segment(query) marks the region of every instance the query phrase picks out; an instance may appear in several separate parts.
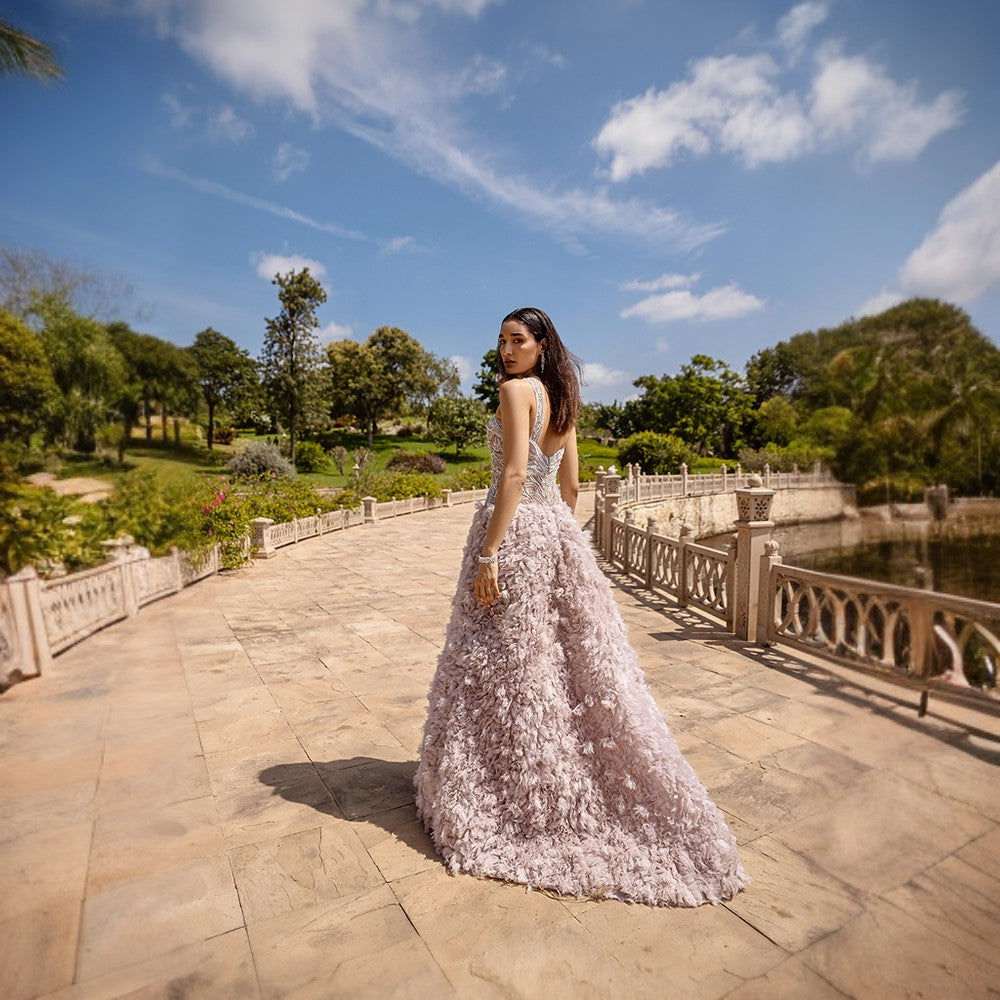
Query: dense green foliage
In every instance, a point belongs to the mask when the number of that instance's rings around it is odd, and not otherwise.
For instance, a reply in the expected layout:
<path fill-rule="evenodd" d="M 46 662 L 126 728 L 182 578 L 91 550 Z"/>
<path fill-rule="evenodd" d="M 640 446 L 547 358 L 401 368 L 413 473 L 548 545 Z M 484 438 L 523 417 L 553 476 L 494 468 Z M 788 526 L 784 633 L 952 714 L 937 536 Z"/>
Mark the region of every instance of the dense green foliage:
<path fill-rule="evenodd" d="M 28 442 L 32 434 L 43 429 L 58 400 L 58 393 L 47 357 L 37 336 L 23 323 L 8 313 L 0 311 L 0 440 Z"/>
<path fill-rule="evenodd" d="M 330 465 L 330 457 L 319 443 L 308 440 L 299 442 L 296 447 L 296 471 L 307 473 L 317 473 L 322 472 Z"/>
<path fill-rule="evenodd" d="M 645 474 L 658 474 L 679 473 L 681 464 L 692 464 L 695 458 L 693 450 L 678 436 L 671 434 L 662 434 L 651 431 L 641 431 L 621 441 L 618 447 L 618 460 L 622 466 L 627 464 L 638 465 Z"/>
<path fill-rule="evenodd" d="M 428 415 L 428 428 L 433 438 L 445 447 L 454 444 L 456 455 L 460 455 L 465 448 L 472 445 L 481 444 L 485 441 L 485 426 L 488 416 L 487 408 L 480 400 L 462 396 L 440 396 L 433 402 Z"/>
<path fill-rule="evenodd" d="M 945 482 L 960 492 L 995 491 L 1000 485 L 1000 351 L 973 326 L 964 310 L 936 300 L 914 299 L 874 316 L 849 321 L 835 328 L 803 333 L 754 355 L 747 366 L 747 383 L 762 404 L 780 397 L 795 409 L 786 447 L 810 445 L 828 450 L 833 471 L 843 479 L 860 484 L 883 482 L 883 495 L 894 496 L 893 483 L 911 492 L 915 483 Z M 764 412 L 774 428 L 775 409 Z"/>
<path fill-rule="evenodd" d="M 484 402 L 491 413 L 495 412 L 499 407 L 499 375 L 503 370 L 498 348 L 492 348 L 484 354 L 473 390 L 474 396 Z"/>
<path fill-rule="evenodd" d="M 336 416 L 354 415 L 365 429 L 370 448 L 380 420 L 407 407 L 426 408 L 439 392 L 458 392 L 458 374 L 453 364 L 428 352 L 409 334 L 395 327 L 379 327 L 363 344 L 346 338 L 327 345 L 327 361 L 330 373 L 331 413 Z"/>
<path fill-rule="evenodd" d="M 208 409 L 207 446 L 211 451 L 214 441 L 216 408 L 223 406 L 233 410 L 258 389 L 256 366 L 249 354 L 228 337 L 209 326 L 197 334 L 190 350 L 197 368 L 197 381 Z"/>

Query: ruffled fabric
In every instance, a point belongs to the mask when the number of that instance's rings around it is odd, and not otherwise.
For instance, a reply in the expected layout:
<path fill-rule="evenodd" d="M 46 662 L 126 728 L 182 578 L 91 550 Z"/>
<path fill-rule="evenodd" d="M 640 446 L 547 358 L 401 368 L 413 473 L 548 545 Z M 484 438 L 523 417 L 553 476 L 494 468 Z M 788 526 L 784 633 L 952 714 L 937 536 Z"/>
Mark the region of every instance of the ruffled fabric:
<path fill-rule="evenodd" d="M 469 534 L 445 643 L 429 695 L 429 707 L 415 780 L 417 811 L 449 869 L 511 881 L 579 897 L 607 897 L 646 904 L 691 906 L 728 899 L 748 881 L 739 860 L 735 841 L 721 814 L 681 754 L 649 690 L 607 582 L 578 523 L 564 503 L 549 506 L 521 503 L 500 547 L 500 602 L 491 609 L 477 604 L 472 584 L 492 506 L 477 511 Z"/>

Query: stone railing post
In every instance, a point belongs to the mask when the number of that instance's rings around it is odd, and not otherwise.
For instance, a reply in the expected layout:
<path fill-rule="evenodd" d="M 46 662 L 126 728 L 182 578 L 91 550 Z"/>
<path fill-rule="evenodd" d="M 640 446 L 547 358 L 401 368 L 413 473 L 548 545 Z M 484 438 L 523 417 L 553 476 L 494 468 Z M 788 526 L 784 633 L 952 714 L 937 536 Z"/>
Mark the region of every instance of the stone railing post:
<path fill-rule="evenodd" d="M 773 538 L 768 538 L 764 543 L 759 565 L 759 582 L 756 637 L 756 641 L 763 645 L 773 644 L 775 626 L 774 619 L 774 591 L 772 582 L 774 568 L 782 562 L 778 544 Z"/>
<path fill-rule="evenodd" d="M 653 585 L 654 567 L 654 557 L 653 553 L 654 547 L 653 536 L 658 533 L 658 523 L 654 516 L 647 519 L 646 533 L 647 531 L 646 548 L 645 573 L 645 586 L 647 590 L 652 590 Z"/>
<path fill-rule="evenodd" d="M 8 578 L 2 585 L 7 589 L 12 620 L 12 637 L 14 645 L 12 660 L 13 669 L 8 676 L 9 680 L 37 676 L 51 666 L 52 658 L 42 612 L 40 582 L 34 566 L 28 566 Z"/>
<path fill-rule="evenodd" d="M 742 474 L 742 470 L 741 463 L 737 463 L 735 471 L 735 488 L 739 487 Z"/>
<path fill-rule="evenodd" d="M 378 519 L 377 506 L 376 498 L 370 496 L 362 498 L 364 523 L 367 525 L 376 523 Z"/>
<path fill-rule="evenodd" d="M 728 470 L 726 464 L 723 463 L 721 467 L 721 492 L 728 492 Z"/>
<path fill-rule="evenodd" d="M 265 559 L 275 555 L 276 551 L 271 542 L 270 528 L 274 524 L 274 520 L 266 517 L 260 517 L 250 520 L 250 537 L 251 545 L 256 549 L 255 557 Z"/>
<path fill-rule="evenodd" d="M 738 638 L 753 642 L 757 640 L 761 561 L 765 543 L 769 538 L 774 524 L 769 518 L 775 491 L 763 487 L 760 475 L 750 475 L 747 486 L 736 490 L 738 518 L 735 523 L 737 538 L 736 592 L 734 615 L 734 632 Z"/>
<path fill-rule="evenodd" d="M 605 558 L 610 560 L 612 548 L 612 521 L 615 508 L 619 502 L 621 477 L 614 473 L 612 468 L 611 473 L 605 477 L 605 492 L 603 500 L 603 510 L 602 523 L 603 535 L 600 548 Z"/>
<path fill-rule="evenodd" d="M 736 599 L 737 561 L 738 544 L 735 532 L 728 542 L 726 548 L 728 569 L 726 587 L 726 622 L 728 630 L 733 631 Z"/>
<path fill-rule="evenodd" d="M 681 496 L 688 496 L 688 467 L 687 463 L 683 463 L 680 465 L 681 487 Z"/>
<path fill-rule="evenodd" d="M 606 473 L 603 466 L 601 464 L 594 473 L 595 491 L 599 493 L 602 488 L 602 484 Z"/>
<path fill-rule="evenodd" d="M 171 574 L 173 578 L 173 593 L 180 592 L 183 588 L 183 575 L 180 549 L 176 546 L 171 546 L 170 550 L 171 566 Z"/>
<path fill-rule="evenodd" d="M 763 469 L 763 485 L 766 489 L 771 487 L 771 468 L 769 463 L 765 462 Z"/>
<path fill-rule="evenodd" d="M 928 677 L 931 671 L 931 652 L 933 648 L 933 611 L 929 601 L 921 599 L 907 600 L 907 615 L 909 620 L 910 642 L 910 660 L 909 667 L 911 674 L 917 677 Z"/>
<path fill-rule="evenodd" d="M 677 598 L 679 607 L 686 607 L 688 602 L 689 584 L 688 557 L 688 546 L 694 539 L 693 529 L 686 525 L 681 525 L 679 533 L 678 568 L 678 591 Z"/>
<path fill-rule="evenodd" d="M 635 514 L 634 509 L 630 508 L 626 510 L 624 519 L 625 525 L 625 529 L 623 549 L 623 568 L 627 576 L 631 568 L 631 531 L 635 526 Z"/>
<path fill-rule="evenodd" d="M 451 503 L 452 489 L 448 488 L 444 488 L 441 492 L 442 498 L 442 506 L 446 507 L 450 507 Z"/>
<path fill-rule="evenodd" d="M 324 530 L 323 515 L 321 510 L 319 507 L 315 508 L 315 512 L 317 535 L 324 535 Z"/>

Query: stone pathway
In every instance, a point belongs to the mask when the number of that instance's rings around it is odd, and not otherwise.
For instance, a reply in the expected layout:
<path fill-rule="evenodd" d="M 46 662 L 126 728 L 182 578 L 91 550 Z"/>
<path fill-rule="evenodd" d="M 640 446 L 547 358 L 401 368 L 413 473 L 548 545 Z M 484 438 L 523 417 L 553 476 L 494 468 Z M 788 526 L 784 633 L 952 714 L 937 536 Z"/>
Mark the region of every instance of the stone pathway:
<path fill-rule="evenodd" d="M 13 687 L 0 700 L 0 996 L 79 998 L 617 998 L 996 998 L 1000 990 L 1000 745 L 933 718 L 918 720 L 908 694 L 745 644 L 617 579 L 616 595 L 652 687 L 691 763 L 729 818 L 754 883 L 724 906 L 674 910 L 558 898 L 472 877 L 447 875 L 414 816 L 411 786 L 428 687 L 445 626 L 471 506 L 399 518 L 284 548 L 274 560 L 203 582 L 68 650 L 47 676 Z"/>

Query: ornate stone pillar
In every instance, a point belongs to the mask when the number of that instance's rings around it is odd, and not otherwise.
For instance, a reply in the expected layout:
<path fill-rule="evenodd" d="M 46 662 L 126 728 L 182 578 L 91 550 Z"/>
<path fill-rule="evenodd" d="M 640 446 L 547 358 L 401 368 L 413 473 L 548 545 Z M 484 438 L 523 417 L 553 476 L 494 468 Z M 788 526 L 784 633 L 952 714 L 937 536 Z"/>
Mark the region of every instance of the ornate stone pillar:
<path fill-rule="evenodd" d="M 774 523 L 769 519 L 775 491 L 763 487 L 761 476 L 752 475 L 747 478 L 747 486 L 736 490 L 738 518 L 735 523 L 737 540 L 735 612 L 734 617 L 734 631 L 737 638 L 757 642 L 761 559 L 764 554 L 764 545 L 769 539 Z"/>
<path fill-rule="evenodd" d="M 266 517 L 260 517 L 250 520 L 250 537 L 251 543 L 255 550 L 254 557 L 265 559 L 275 555 L 276 551 L 271 544 L 270 527 L 274 524 L 274 520 Z"/>
<path fill-rule="evenodd" d="M 376 523 L 378 518 L 377 511 L 377 503 L 376 498 L 370 496 L 362 498 L 364 522 L 366 525 Z"/>

